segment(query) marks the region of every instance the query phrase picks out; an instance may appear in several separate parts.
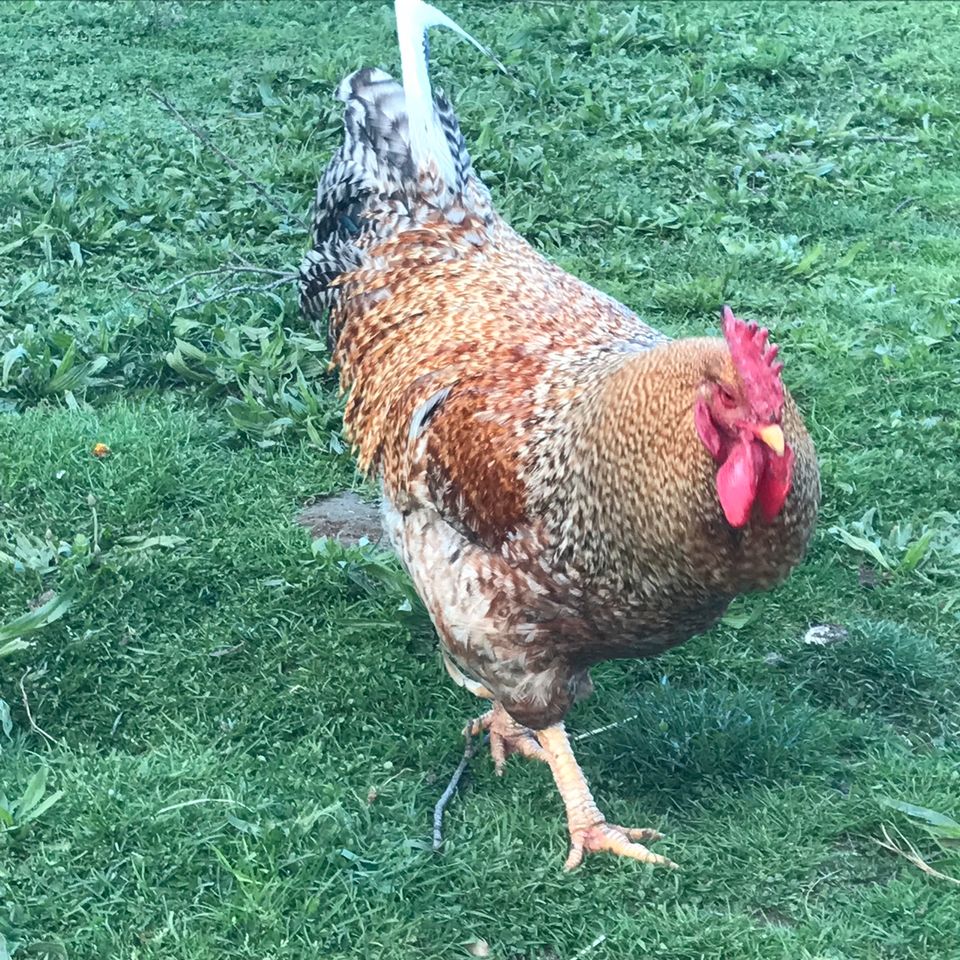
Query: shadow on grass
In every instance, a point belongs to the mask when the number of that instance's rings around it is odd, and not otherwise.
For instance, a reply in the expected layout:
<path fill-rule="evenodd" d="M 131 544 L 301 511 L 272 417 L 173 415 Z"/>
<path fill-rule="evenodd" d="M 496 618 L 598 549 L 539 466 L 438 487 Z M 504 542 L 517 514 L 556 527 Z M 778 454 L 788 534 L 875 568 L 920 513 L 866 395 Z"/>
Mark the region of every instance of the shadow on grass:
<path fill-rule="evenodd" d="M 691 800 L 705 801 L 743 786 L 773 786 L 815 775 L 844 790 L 855 778 L 853 769 L 871 748 L 905 734 L 941 744 L 958 736 L 956 718 L 947 705 L 955 703 L 960 684 L 960 667 L 930 639 L 891 622 L 863 620 L 851 622 L 846 638 L 826 646 L 804 645 L 782 663 L 768 686 L 729 688 L 725 680 L 705 674 L 699 686 L 650 683 L 623 704 L 613 722 L 622 724 L 577 744 L 588 773 L 627 792 L 655 793 L 661 801 L 677 807 Z"/>
<path fill-rule="evenodd" d="M 802 775 L 833 772 L 843 763 L 839 758 L 859 749 L 869 735 L 868 727 L 855 719 L 837 718 L 836 712 L 801 702 L 785 701 L 769 690 L 708 688 L 693 690 L 660 685 L 625 710 L 625 717 L 636 717 L 604 735 L 605 747 L 591 764 L 605 779 L 618 781 L 626 791 L 655 792 L 672 805 L 731 791 L 731 784 L 763 785 L 791 781 Z"/>
<path fill-rule="evenodd" d="M 795 681 L 797 693 L 818 706 L 829 707 L 860 717 L 869 717 L 933 737 L 945 735 L 951 720 L 949 704 L 955 704 L 960 685 L 960 666 L 938 647 L 934 640 L 895 623 L 862 619 L 849 624 L 847 638 L 825 646 L 808 645 L 799 650 L 785 665 L 789 675 Z"/>

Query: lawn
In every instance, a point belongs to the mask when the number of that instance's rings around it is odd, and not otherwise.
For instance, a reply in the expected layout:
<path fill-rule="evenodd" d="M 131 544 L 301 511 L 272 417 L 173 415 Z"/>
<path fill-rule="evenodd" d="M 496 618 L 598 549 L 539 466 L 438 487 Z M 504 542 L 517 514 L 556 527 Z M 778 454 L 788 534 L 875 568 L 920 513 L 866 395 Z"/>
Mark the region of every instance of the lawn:
<path fill-rule="evenodd" d="M 440 3 L 506 63 L 509 77 L 450 35 L 433 37 L 434 74 L 454 98 L 478 167 L 510 222 L 550 256 L 676 336 L 716 330 L 721 302 L 771 325 L 822 460 L 824 509 L 809 561 L 777 592 L 739 600 L 716 630 L 659 659 L 596 668 L 597 694 L 569 717 L 581 761 L 611 821 L 659 826 L 676 873 L 598 856 L 567 876 L 564 816 L 546 767 L 514 760 L 501 781 L 481 755 L 448 812 L 444 853 L 430 851 L 431 809 L 463 749 L 458 732 L 479 705 L 448 681 L 393 562 L 375 545 L 314 542 L 293 518 L 310 498 L 349 489 L 372 501 L 342 441 L 338 392 L 324 343 L 302 322 L 286 272 L 300 261 L 314 180 L 341 137 L 332 89 L 345 73 L 367 63 L 399 69 L 388 3 L 10 2 L 0 8 L 5 75 L 0 150 L 0 625 L 28 617 L 0 635 L 0 958 L 434 958 L 820 960 L 956 960 L 960 951 L 960 757 L 960 135 L 960 3 Z M 804 642 L 809 626 L 835 623 L 833 643 Z M 200 141 L 150 91 L 207 133 Z"/>

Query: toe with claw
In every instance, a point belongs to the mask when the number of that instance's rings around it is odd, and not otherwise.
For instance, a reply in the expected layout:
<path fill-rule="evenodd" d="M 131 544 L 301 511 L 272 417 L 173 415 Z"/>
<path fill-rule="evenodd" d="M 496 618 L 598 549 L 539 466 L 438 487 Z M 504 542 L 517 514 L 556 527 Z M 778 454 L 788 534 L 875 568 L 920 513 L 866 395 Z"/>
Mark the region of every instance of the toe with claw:
<path fill-rule="evenodd" d="M 648 864 L 676 869 L 678 865 L 665 857 L 650 851 L 643 842 L 653 842 L 662 838 L 662 834 L 650 828 L 625 828 L 602 821 L 586 827 L 570 827 L 571 844 L 570 851 L 564 866 L 565 871 L 571 871 L 580 865 L 586 853 L 606 852 L 629 858 Z"/>
<path fill-rule="evenodd" d="M 506 760 L 510 755 L 515 753 L 528 758 L 547 762 L 546 754 L 532 731 L 513 720 L 499 703 L 495 703 L 493 708 L 471 722 L 464 731 L 464 735 L 468 737 L 477 736 L 485 732 L 489 734 L 490 749 L 497 775 L 503 775 Z"/>

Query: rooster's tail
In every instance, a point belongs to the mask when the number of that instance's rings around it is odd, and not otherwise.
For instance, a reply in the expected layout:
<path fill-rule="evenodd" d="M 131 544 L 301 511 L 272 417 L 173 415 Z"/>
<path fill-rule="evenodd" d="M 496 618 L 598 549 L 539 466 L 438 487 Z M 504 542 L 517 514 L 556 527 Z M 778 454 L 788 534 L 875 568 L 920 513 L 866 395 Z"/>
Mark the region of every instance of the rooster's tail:
<path fill-rule="evenodd" d="M 312 245 L 300 267 L 300 306 L 310 319 L 319 320 L 336 299 L 337 287 L 331 283 L 343 273 L 362 265 L 360 238 L 372 230 L 382 236 L 407 224 L 418 200 L 428 199 L 432 208 L 445 208 L 452 199 L 471 194 L 475 207 L 489 198 L 473 172 L 472 162 L 452 106 L 442 95 L 432 96 L 428 70 L 427 29 L 432 26 L 447 26 L 488 54 L 485 48 L 437 9 L 422 0 L 395 0 L 403 86 L 379 68 L 364 68 L 343 79 L 335 94 L 344 104 L 344 142 L 329 163 L 319 183 L 312 217 Z M 400 198 L 401 203 L 382 203 Z"/>

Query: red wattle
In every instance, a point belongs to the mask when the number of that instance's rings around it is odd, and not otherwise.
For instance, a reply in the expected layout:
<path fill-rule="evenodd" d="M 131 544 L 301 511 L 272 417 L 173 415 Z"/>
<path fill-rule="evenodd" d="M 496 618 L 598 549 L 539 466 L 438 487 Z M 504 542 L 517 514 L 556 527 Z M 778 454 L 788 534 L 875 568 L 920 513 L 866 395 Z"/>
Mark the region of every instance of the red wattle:
<path fill-rule="evenodd" d="M 733 446 L 717 473 L 716 480 L 717 491 L 726 519 L 731 526 L 738 528 L 744 526 L 749 520 L 763 467 L 763 455 L 756 443 L 748 439 L 742 439 Z"/>
<path fill-rule="evenodd" d="M 794 461 L 794 453 L 790 447 L 786 446 L 783 456 L 779 457 L 772 453 L 767 454 L 765 465 L 757 490 L 757 498 L 762 516 L 765 522 L 770 523 L 777 517 L 783 507 L 792 485 L 792 469 Z"/>

